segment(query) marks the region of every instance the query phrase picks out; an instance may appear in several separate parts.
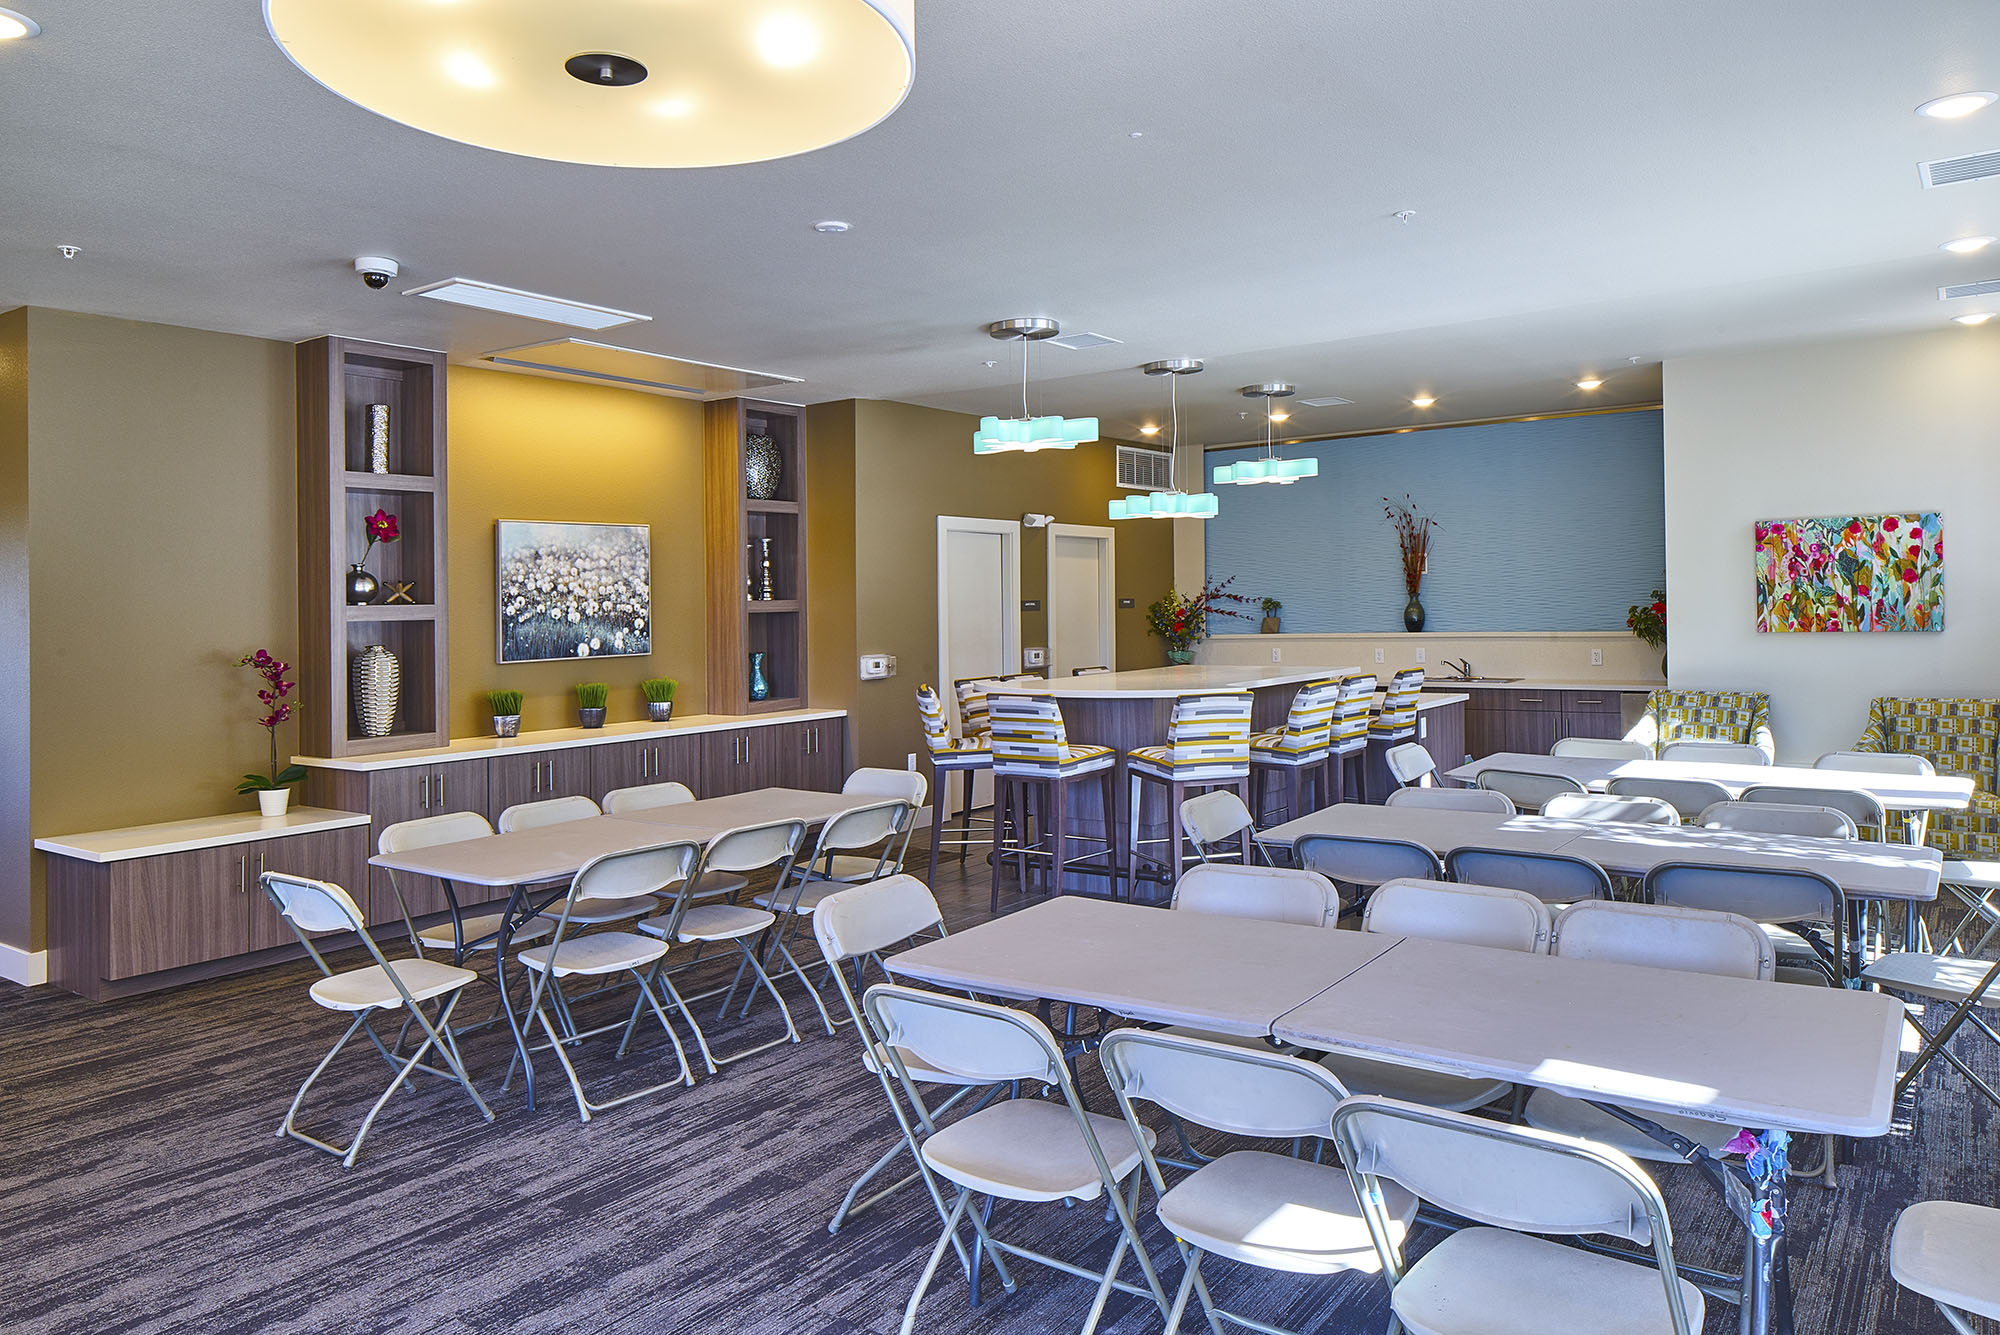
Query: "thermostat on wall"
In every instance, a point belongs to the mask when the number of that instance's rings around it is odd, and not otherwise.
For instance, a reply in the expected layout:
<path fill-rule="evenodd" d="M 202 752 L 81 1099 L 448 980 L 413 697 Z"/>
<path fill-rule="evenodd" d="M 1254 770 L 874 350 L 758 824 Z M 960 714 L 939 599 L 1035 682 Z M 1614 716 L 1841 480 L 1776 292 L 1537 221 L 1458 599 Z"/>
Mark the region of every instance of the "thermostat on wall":
<path fill-rule="evenodd" d="M 1023 661 L 1024 667 L 1035 668 L 1047 666 L 1046 648 L 1026 648 L 1023 653 Z"/>
<path fill-rule="evenodd" d="M 860 656 L 860 677 L 864 680 L 886 679 L 895 675 L 897 670 L 897 659 L 892 655 L 870 654 Z"/>

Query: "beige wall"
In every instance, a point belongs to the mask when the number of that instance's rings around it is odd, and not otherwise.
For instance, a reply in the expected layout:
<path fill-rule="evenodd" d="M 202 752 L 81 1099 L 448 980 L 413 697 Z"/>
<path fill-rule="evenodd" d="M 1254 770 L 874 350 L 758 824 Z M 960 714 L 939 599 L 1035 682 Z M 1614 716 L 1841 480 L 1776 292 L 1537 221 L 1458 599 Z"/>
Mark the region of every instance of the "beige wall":
<path fill-rule="evenodd" d="M 28 312 L 29 529 L 32 829 L 36 836 L 193 816 L 242 806 L 232 787 L 239 774 L 267 763 L 266 736 L 253 720 L 255 679 L 234 660 L 259 646 L 296 661 L 292 351 L 285 343 L 37 309 Z M 40 867 L 35 868 L 27 943 L 14 938 L 19 909 L 10 907 L 2 933 L 36 950 L 43 943 Z M 281 731 L 281 746 L 289 749 L 296 730 Z"/>
<path fill-rule="evenodd" d="M 809 497 L 806 538 L 807 562 L 808 703 L 813 706 L 854 711 L 858 702 L 859 688 L 856 614 L 855 413 L 852 401 L 808 407 L 805 424 Z M 846 765 L 854 766 L 855 736 L 848 729 Z"/>
<path fill-rule="evenodd" d="M 2000 497 L 2000 327 L 1952 328 L 1915 334 L 1830 341 L 1667 362 L 1665 369 L 1666 530 L 1671 676 L 1675 687 L 1722 687 L 1768 691 L 1780 761 L 1802 761 L 1852 744 L 1865 727 L 1869 699 L 1887 694 L 1991 697 L 2000 693 Z M 1946 542 L 1945 629 L 1940 633 L 1758 634 L 1755 625 L 1752 530 L 1757 519 L 1918 510 L 1941 511 Z"/>
<path fill-rule="evenodd" d="M 885 681 L 859 682 L 853 716 L 857 764 L 895 767 L 923 746 L 913 698 L 918 685 L 935 681 L 937 666 L 937 516 L 1014 519 L 1027 512 L 1051 513 L 1058 522 L 1106 525 L 1107 503 L 1115 494 L 1113 445 L 1087 444 L 1074 451 L 976 456 L 971 451 L 975 417 L 891 402 L 854 402 L 855 619 L 858 653 L 891 653 L 899 659 L 898 675 Z M 1173 582 L 1171 525 L 1147 520 L 1118 525 L 1117 594 L 1137 600 L 1135 609 L 1116 611 L 1118 667 L 1127 669 L 1164 664 L 1164 647 L 1145 633 L 1144 608 Z M 1021 585 L 1023 598 L 1046 601 L 1046 543 L 1039 531 L 1023 531 Z M 1046 615 L 1022 613 L 1023 646 L 1046 645 Z"/>
<path fill-rule="evenodd" d="M 21 307 L 0 315 L 0 941 L 25 950 L 33 936 L 31 925 L 30 780 L 28 418 L 27 310 Z"/>
<path fill-rule="evenodd" d="M 701 405 L 653 394 L 453 365 L 447 378 L 450 608 L 449 728 L 454 736 L 480 736 L 492 731 L 484 693 L 504 687 L 525 693 L 523 729 L 572 726 L 575 721 L 573 686 L 599 680 L 611 685 L 610 721 L 644 717 L 637 682 L 656 675 L 677 679 L 676 711 L 695 714 L 705 708 Z M 495 657 L 494 522 L 504 518 L 650 525 L 654 635 L 650 656 L 498 666 Z"/>

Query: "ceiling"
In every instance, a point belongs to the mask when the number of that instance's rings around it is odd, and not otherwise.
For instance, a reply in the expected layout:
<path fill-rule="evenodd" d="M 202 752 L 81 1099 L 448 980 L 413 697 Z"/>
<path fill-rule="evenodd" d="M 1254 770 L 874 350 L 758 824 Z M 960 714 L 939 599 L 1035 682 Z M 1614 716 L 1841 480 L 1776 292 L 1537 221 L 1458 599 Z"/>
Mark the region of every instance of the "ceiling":
<path fill-rule="evenodd" d="M 1038 411 L 1098 415 L 1111 436 L 1160 418 L 1166 387 L 1133 369 L 1155 357 L 1204 357 L 1208 372 L 1182 381 L 1184 436 L 1213 444 L 1257 435 L 1237 386 L 1277 378 L 1353 405 L 1294 411 L 1289 431 L 1310 434 L 1658 400 L 1662 358 L 1783 340 L 1938 326 L 1967 304 L 1938 301 L 1939 284 L 2000 276 L 2000 250 L 1963 258 L 1936 249 L 1952 236 L 2000 232 L 2000 179 L 1921 190 L 1917 161 L 2000 148 L 2000 107 L 1955 123 L 1912 116 L 1918 102 L 1959 89 L 2000 87 L 2000 6 L 1989 1 L 1665 0 L 1642 6 L 1551 0 L 1141 0 L 1129 2 L 918 0 L 917 84 L 898 113 L 858 139 L 786 161 L 704 170 L 623 170 L 522 159 L 435 138 L 360 110 L 315 84 L 277 50 L 251 0 L 181 0 L 173 6 L 10 0 L 44 25 L 41 38 L 0 46 L 0 310 L 24 303 L 291 340 L 330 332 L 447 350 L 457 361 L 563 334 L 553 326 L 402 297 L 403 289 L 458 275 L 648 313 L 653 320 L 593 337 L 667 354 L 803 377 L 781 397 L 812 402 L 862 395 L 1005 416 L 1018 407 L 1018 351 L 983 336 L 986 321 L 1035 314 L 1124 341 L 1092 350 L 1036 349 Z M 403 271 L 384 293 L 365 290 L 350 265 L 362 253 L 395 256 Z M 812 231 L 823 217 L 852 222 L 845 236 Z M 1595 395 L 1572 387 L 1586 371 L 1607 377 Z"/>

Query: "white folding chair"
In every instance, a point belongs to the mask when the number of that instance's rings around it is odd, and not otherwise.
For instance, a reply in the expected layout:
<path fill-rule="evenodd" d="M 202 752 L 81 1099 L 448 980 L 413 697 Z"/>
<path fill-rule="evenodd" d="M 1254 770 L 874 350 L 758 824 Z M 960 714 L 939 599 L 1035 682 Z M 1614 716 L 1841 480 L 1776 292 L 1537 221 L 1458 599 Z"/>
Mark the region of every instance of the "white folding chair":
<path fill-rule="evenodd" d="M 1769 766 L 1773 760 L 1760 747 L 1749 744 L 1718 741 L 1690 740 L 1670 743 L 1662 748 L 1660 760 L 1674 762 Z"/>
<path fill-rule="evenodd" d="M 1407 742 L 1388 748 L 1384 756 L 1386 766 L 1399 787 L 1427 786 L 1437 769 L 1435 760 L 1421 743 Z"/>
<path fill-rule="evenodd" d="M 695 1034 L 710 1071 L 781 1044 L 801 1042 L 790 1011 L 766 970 L 754 938 L 766 938 L 778 920 L 770 909 L 734 903 L 693 902 L 701 895 L 692 889 L 708 871 L 742 874 L 777 867 L 777 885 L 785 885 L 807 829 L 804 821 L 790 820 L 736 828 L 716 835 L 702 852 L 696 876 L 680 883 L 666 912 L 637 923 L 639 931 L 672 943 L 692 944 L 731 943 L 742 957 L 731 984 L 689 996 L 694 1001 L 724 993 L 717 1019 L 725 1018 L 747 973 L 754 974 L 742 1013 L 746 1016 L 760 984 L 777 1004 L 785 1025 L 785 1035 L 721 1058 L 714 1055 L 698 1026 Z M 824 1004 L 789 951 L 779 942 L 774 949 L 806 987 L 830 1034 L 835 1031 Z"/>
<path fill-rule="evenodd" d="M 1443 864 L 1432 850 L 1415 842 L 1358 836 L 1312 835 L 1300 839 L 1293 849 L 1295 865 L 1317 872 L 1340 887 L 1349 887 L 1357 897 L 1388 881 L 1399 879 L 1443 879 Z"/>
<path fill-rule="evenodd" d="M 1750 800 L 1747 796 L 1742 799 L 1714 803 L 1702 812 L 1697 823 L 1702 827 L 1742 832 L 1853 840 L 1858 836 L 1855 822 L 1844 812 L 1822 805 Z M 1797 791 L 1766 788 L 1764 792 Z"/>
<path fill-rule="evenodd" d="M 914 824 L 915 808 L 907 799 L 899 798 L 841 812 L 823 824 L 810 858 L 794 861 L 789 878 L 753 899 L 755 905 L 780 916 L 780 924 L 765 955 L 781 952 L 790 960 L 788 945 L 794 925 L 803 917 L 810 917 L 821 900 L 849 885 L 878 880 L 895 872 L 899 838 L 906 837 Z M 830 1036 L 836 1026 L 817 991 L 808 982 Z M 829 877 L 820 868 L 844 861 L 847 865 L 844 876 Z M 875 849 L 872 859 L 858 856 L 852 850 Z"/>
<path fill-rule="evenodd" d="M 843 966 L 852 964 L 858 987 L 869 963 L 881 972 L 883 952 L 920 935 L 947 933 L 931 891 L 912 875 L 899 874 L 861 885 L 840 888 L 819 901 L 812 912 L 814 935 L 858 1035 L 870 1034 Z M 828 1224 L 829 1233 L 837 1233 L 845 1221 L 919 1178 L 933 1197 L 941 1222 L 949 1212 L 934 1176 L 918 1151 L 918 1137 L 935 1133 L 935 1118 L 990 1083 L 927 1068 L 914 1054 L 904 1053 L 904 1066 L 918 1083 L 950 1087 L 955 1091 L 929 1113 L 920 1113 L 906 1104 L 892 1082 L 895 1075 L 878 1042 L 864 1042 L 861 1061 L 878 1079 L 901 1129 L 898 1141 L 854 1181 Z M 863 1189 L 906 1151 L 916 1164 L 912 1173 L 859 1201 Z M 961 1261 L 970 1265 L 961 1247 Z"/>
<path fill-rule="evenodd" d="M 1338 898 L 1330 881 L 1315 872 L 1299 868 L 1249 867 L 1218 863 L 1197 865 L 1185 872 L 1175 888 L 1172 905 L 1175 910 L 1219 916 L 1248 918 L 1318 927 L 1327 924 L 1338 910 Z"/>
<path fill-rule="evenodd" d="M 1616 964 L 1769 981 L 1775 971 L 1775 952 L 1759 925 L 1739 915 L 1653 905 L 1593 901 L 1574 904 L 1555 918 L 1551 953 L 1566 958 L 1598 960 Z M 1677 1164 L 1686 1162 L 1679 1154 L 1629 1124 L 1582 1101 L 1539 1088 L 1528 1097 L 1523 1114 L 1528 1125 L 1612 1147 L 1638 1160 Z M 1648 1117 L 1666 1129 L 1718 1153 L 1736 1136 L 1739 1128 L 1691 1117 L 1649 1113 Z"/>
<path fill-rule="evenodd" d="M 1825 837 L 1866 838 L 1878 841 L 1886 840 L 1888 821 L 1882 802 L 1871 793 L 1837 788 L 1808 788 L 1771 785 L 1754 785 L 1744 790 L 1738 800 L 1744 803 L 1828 809 L 1840 813 L 1849 823 L 1853 832 Z"/>
<path fill-rule="evenodd" d="M 1714 803 L 1731 800 L 1729 791 L 1720 784 L 1708 780 L 1614 777 L 1606 786 L 1611 795 L 1655 798 L 1667 802 L 1677 811 L 1684 822 L 1691 822 L 1699 818 L 1701 813 Z"/>
<path fill-rule="evenodd" d="M 1445 858 L 1446 875 L 1451 881 L 1486 887 L 1498 887 L 1522 891 L 1549 905 L 1566 905 L 1589 900 L 1610 901 L 1614 895 L 1609 873 L 1592 860 L 1575 855 L 1465 846 L 1452 849 Z"/>
<path fill-rule="evenodd" d="M 497 826 L 499 833 L 507 834 L 598 816 L 602 811 L 592 799 L 579 794 L 516 804 L 505 808 L 500 814 Z"/>
<path fill-rule="evenodd" d="M 1791 931 L 1770 933 L 1780 954 L 1776 976 L 1780 982 L 1843 987 L 1851 971 L 1846 930 L 1848 917 L 1845 897 L 1839 886 L 1823 874 L 1806 870 L 1669 862 L 1652 867 L 1643 880 L 1642 894 L 1646 902 L 1740 914 L 1770 929 L 1779 926 Z M 1816 929 L 1828 935 L 1830 946 L 1807 934 Z"/>
<path fill-rule="evenodd" d="M 1360 927 L 1365 931 L 1537 954 L 1547 950 L 1551 921 L 1549 909 L 1536 897 L 1519 890 L 1450 883 L 1435 879 L 1386 881 L 1371 894 Z M 1512 1092 L 1510 1082 L 1427 1071 L 1375 1058 L 1336 1052 L 1320 1062 L 1348 1091 L 1384 1094 L 1428 1106 L 1467 1110 L 1482 1107 Z"/>
<path fill-rule="evenodd" d="M 1902 950 L 1879 957 L 1862 968 L 1861 979 L 1890 992 L 1942 1003 L 1951 1008 L 1944 1021 L 1929 1030 L 1905 1009 L 1904 1019 L 1924 1041 L 1914 1061 L 1897 1079 L 1895 1093 L 1899 1098 L 1933 1058 L 1941 1056 L 1960 1072 L 1985 1097 L 2000 1109 L 2000 1093 L 1949 1049 L 1949 1043 L 1963 1025 L 1969 1024 L 1999 1045 L 2000 1035 L 1978 1011 L 2000 1008 L 2000 993 L 1993 990 L 2000 977 L 2000 961 Z"/>
<path fill-rule="evenodd" d="M 574 905 L 645 900 L 669 884 L 684 883 L 700 851 L 693 842 L 679 841 L 599 856 L 578 869 L 556 917 L 555 935 L 549 942 L 517 951 L 516 960 L 534 977 L 525 1029 L 539 1023 L 570 1083 L 581 1121 L 588 1122 L 592 1115 L 677 1085 L 693 1086 L 694 1076 L 683 1047 L 653 989 L 662 986 L 698 1038 L 701 1032 L 688 1008 L 660 967 L 669 947 L 666 942 L 644 934 L 617 930 L 572 936 Z M 595 1035 L 620 1029 L 617 1057 L 624 1057 L 642 1014 L 649 1007 L 672 1043 L 679 1069 L 677 1077 L 598 1103 L 586 1094 L 569 1052 Z M 628 1018 L 587 1029 L 580 1028 L 561 986 L 571 977 L 601 978 L 629 975 L 640 991 Z M 524 1044 L 520 1058 L 531 1062 L 534 1045 Z"/>
<path fill-rule="evenodd" d="M 1250 861 L 1247 849 L 1253 847 L 1269 862 L 1268 852 L 1255 839 L 1251 813 L 1239 795 L 1230 789 L 1213 789 L 1183 800 L 1180 809 L 1183 830 L 1199 859 L 1205 863 L 1224 856 Z M 1219 844 L 1240 837 L 1246 851 L 1218 852 Z"/>
<path fill-rule="evenodd" d="M 1344 1100 L 1334 1112 L 1333 1132 L 1390 1285 L 1392 1314 L 1411 1331 L 1530 1330 L 1579 1335 L 1697 1335 L 1704 1320 L 1704 1295 L 1677 1274 L 1667 1207 L 1642 1167 L 1615 1150 L 1529 1128 L 1364 1095 Z M 1394 1182 L 1441 1209 L 1480 1221 L 1447 1237 L 1406 1269 L 1386 1183 Z M 1536 1234 L 1611 1236 L 1651 1249 L 1657 1270 L 1631 1261 L 1575 1249 Z"/>
<path fill-rule="evenodd" d="M 453 962 L 462 964 L 473 951 L 496 950 L 506 911 L 464 917 L 459 914 L 420 930 L 416 926 L 396 870 L 388 869 L 388 877 L 412 943 L 421 957 L 427 947 L 450 953 Z M 397 822 L 384 828 L 378 840 L 378 853 L 393 854 L 491 836 L 494 828 L 478 813 L 466 811 Z M 512 937 L 513 944 L 528 944 L 547 935 L 553 924 L 535 918 L 517 928 Z"/>
<path fill-rule="evenodd" d="M 864 995 L 864 1011 L 911 1105 L 928 1120 L 930 1112 L 905 1056 L 912 1053 L 928 1069 L 983 1083 L 1022 1082 L 1051 1087 L 1061 1099 L 1013 1098 L 993 1103 L 923 1137 L 918 1151 L 929 1168 L 957 1188 L 946 1222 L 905 1310 L 900 1335 L 912 1335 L 921 1301 L 962 1223 L 970 1223 L 980 1243 L 973 1259 L 988 1258 L 1009 1293 L 1016 1286 L 1002 1256 L 1020 1257 L 1097 1283 L 1095 1298 L 1081 1331 L 1093 1335 L 1112 1290 L 1153 1298 L 1163 1316 L 1170 1308 L 1134 1220 L 1143 1151 L 1154 1139 L 1152 1131 L 1085 1110 L 1053 1034 L 1033 1015 L 1005 1007 L 880 983 Z M 1101 1273 L 994 1237 L 980 1211 L 968 1209 L 975 1194 L 1021 1202 L 1092 1201 L 1105 1197 L 1120 1227 L 1120 1237 Z M 1127 1249 L 1133 1251 L 1146 1281 L 1143 1288 L 1118 1279 Z"/>
<path fill-rule="evenodd" d="M 1521 810 L 1538 812 L 1545 802 L 1558 795 L 1586 792 L 1583 784 L 1569 777 L 1495 768 L 1481 771 L 1476 781 L 1479 788 L 1502 792 Z"/>
<path fill-rule="evenodd" d="M 1596 822 L 1680 825 L 1680 815 L 1671 804 L 1661 798 L 1588 793 L 1555 795 L 1542 806 L 1541 814 L 1546 818 Z"/>
<path fill-rule="evenodd" d="M 603 815 L 627 815 L 635 812 L 661 809 L 696 801 L 695 794 L 684 784 L 673 780 L 658 783 L 621 788 L 606 793 L 602 802 Z"/>
<path fill-rule="evenodd" d="M 1935 777 L 1935 767 L 1928 757 L 1914 754 L 1856 751 L 1834 751 L 1822 755 L 1815 761 L 1815 768 L 1905 775 L 1921 777 Z M 1926 843 L 1929 812 L 1922 810 L 1896 812 L 1896 823 L 1901 829 L 1904 842 L 1913 846 Z"/>
<path fill-rule="evenodd" d="M 882 800 L 900 800 L 908 803 L 913 813 L 923 808 L 928 792 L 928 780 L 916 770 L 875 767 L 861 767 L 849 774 L 842 787 L 842 793 Z M 815 860 L 814 869 L 824 880 L 860 882 L 903 871 L 908 844 L 913 836 L 915 824 L 914 819 L 905 825 L 899 842 L 891 851 L 886 868 L 878 868 L 879 858 L 844 854 L 831 854 Z"/>
<path fill-rule="evenodd" d="M 1351 1180 L 1342 1166 L 1254 1149 L 1240 1149 L 1215 1157 L 1169 1188 L 1139 1118 L 1137 1103 L 1148 1102 L 1179 1120 L 1236 1136 L 1270 1140 L 1330 1139 L 1332 1113 L 1347 1093 L 1326 1070 L 1299 1058 L 1129 1027 L 1106 1034 L 1099 1052 L 1102 1068 L 1136 1142 L 1158 1200 L 1157 1217 L 1174 1236 L 1185 1267 L 1164 1334 L 1177 1335 L 1191 1295 L 1197 1295 L 1212 1330 L 1219 1319 L 1278 1335 L 1292 1334 L 1218 1307 L 1201 1272 L 1204 1260 L 1213 1255 L 1266 1270 L 1312 1275 L 1378 1271 L 1381 1266 Z M 1386 1183 L 1382 1207 L 1398 1244 L 1415 1219 L 1417 1201 L 1408 1191 Z"/>
<path fill-rule="evenodd" d="M 1890 1240 L 1889 1272 L 1899 1285 L 1932 1300 L 1955 1333 L 1977 1335 L 1969 1319 L 1974 1315 L 2000 1321 L 2000 1273 L 1991 1262 L 2000 1252 L 2000 1210 L 1980 1205 L 1946 1201 L 1922 1201 L 1906 1207 L 1898 1216 Z"/>
<path fill-rule="evenodd" d="M 280 872 L 264 872 L 258 882 L 324 976 L 309 989 L 312 1000 L 323 1008 L 355 1016 L 347 1029 L 300 1086 L 277 1131 L 277 1137 L 294 1139 L 340 1158 L 343 1166 L 351 1168 L 377 1115 L 414 1070 L 456 1081 L 488 1123 L 495 1119 L 467 1075 L 450 1028 L 451 1014 L 465 986 L 478 976 L 470 970 L 419 957 L 390 963 L 366 929 L 365 916 L 342 887 Z M 340 1147 L 297 1130 L 295 1118 L 310 1088 L 357 1033 L 365 1033 L 395 1075 L 368 1111 L 349 1146 Z M 336 971 L 315 946 L 311 933 L 353 931 L 374 963 L 360 968 Z M 400 1010 L 421 1029 L 424 1039 L 407 1057 L 384 1042 L 371 1026 L 375 1014 Z M 422 1061 L 434 1047 L 449 1068 L 441 1070 Z M 435 1018 L 423 1013 L 423 1002 L 437 1002 Z"/>
<path fill-rule="evenodd" d="M 1405 787 L 1390 791 L 1385 797 L 1384 806 L 1470 811 L 1509 816 L 1517 814 L 1513 801 L 1504 793 L 1494 789 L 1431 787 Z"/>
<path fill-rule="evenodd" d="M 1616 739 L 1565 737 L 1556 740 L 1548 753 L 1553 756 L 1566 756 L 1601 759 L 1652 759 L 1652 749 L 1643 743 Z"/>

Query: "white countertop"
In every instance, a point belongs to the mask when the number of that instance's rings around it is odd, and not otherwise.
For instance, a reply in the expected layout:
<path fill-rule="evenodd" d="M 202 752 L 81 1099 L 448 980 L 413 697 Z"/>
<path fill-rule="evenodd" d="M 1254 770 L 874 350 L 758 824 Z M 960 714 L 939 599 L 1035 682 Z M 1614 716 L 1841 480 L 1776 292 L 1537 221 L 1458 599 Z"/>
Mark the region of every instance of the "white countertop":
<path fill-rule="evenodd" d="M 594 729 L 575 727 L 526 732 L 515 738 L 484 737 L 456 739 L 445 746 L 340 758 L 293 756 L 292 763 L 311 768 L 353 771 L 370 771 L 479 758 L 501 754 L 528 753 L 564 748 L 666 738 L 674 736 L 845 717 L 845 710 L 805 709 L 743 716 L 694 715 L 659 723 L 643 720 L 615 723 Z"/>
<path fill-rule="evenodd" d="M 134 827 L 35 839 L 34 849 L 91 862 L 105 863 L 356 826 L 367 826 L 372 818 L 368 814 L 309 807 L 294 807 L 281 816 L 264 818 L 255 810 Z"/>
<path fill-rule="evenodd" d="M 1190 664 L 1092 675 L 1010 686 L 1006 689 L 1024 694 L 1044 694 L 1064 698 L 1120 697 L 1141 698 L 1167 698 L 1186 693 L 1210 690 L 1245 690 L 1294 684 L 1361 671 L 1353 666 L 1317 666 Z"/>
<path fill-rule="evenodd" d="M 1647 693 L 1662 688 L 1660 683 L 1650 683 L 1571 679 L 1523 678 L 1516 680 L 1462 680 L 1448 676 L 1426 677 L 1424 691 L 1445 690 L 1596 690 L 1621 693 Z"/>

